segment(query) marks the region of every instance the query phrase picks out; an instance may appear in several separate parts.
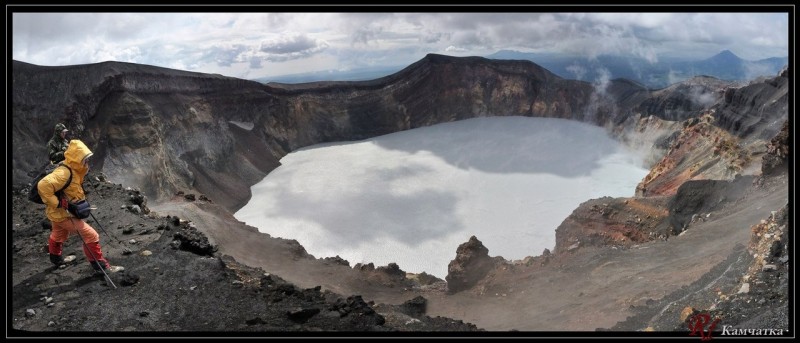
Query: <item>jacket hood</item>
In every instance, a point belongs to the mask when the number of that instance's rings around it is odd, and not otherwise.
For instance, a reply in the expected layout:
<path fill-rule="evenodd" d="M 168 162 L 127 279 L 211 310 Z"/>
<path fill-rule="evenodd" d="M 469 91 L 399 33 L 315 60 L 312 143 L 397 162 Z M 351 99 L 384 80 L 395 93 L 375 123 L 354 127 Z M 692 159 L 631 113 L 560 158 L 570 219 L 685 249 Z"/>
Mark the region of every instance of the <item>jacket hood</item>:
<path fill-rule="evenodd" d="M 81 170 L 85 168 L 82 165 L 83 160 L 89 157 L 93 154 L 91 151 L 81 140 L 74 139 L 70 141 L 68 147 L 64 153 L 65 159 L 64 163 L 71 168 L 77 170 Z"/>

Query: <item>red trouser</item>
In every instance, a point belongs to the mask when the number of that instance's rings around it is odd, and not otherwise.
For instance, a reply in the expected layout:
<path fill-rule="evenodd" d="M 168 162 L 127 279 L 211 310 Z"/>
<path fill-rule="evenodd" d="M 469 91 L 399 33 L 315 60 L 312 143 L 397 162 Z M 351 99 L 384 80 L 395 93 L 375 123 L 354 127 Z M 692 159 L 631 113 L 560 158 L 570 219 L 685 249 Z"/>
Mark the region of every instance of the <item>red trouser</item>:
<path fill-rule="evenodd" d="M 93 228 L 82 220 L 75 218 L 69 218 L 61 222 L 52 222 L 52 228 L 48 243 L 49 253 L 53 255 L 62 255 L 63 244 L 67 240 L 70 233 L 77 232 L 81 237 L 84 243 L 83 248 L 84 253 L 90 263 L 96 260 L 108 266 L 108 263 L 103 256 L 99 242 L 99 236 Z"/>

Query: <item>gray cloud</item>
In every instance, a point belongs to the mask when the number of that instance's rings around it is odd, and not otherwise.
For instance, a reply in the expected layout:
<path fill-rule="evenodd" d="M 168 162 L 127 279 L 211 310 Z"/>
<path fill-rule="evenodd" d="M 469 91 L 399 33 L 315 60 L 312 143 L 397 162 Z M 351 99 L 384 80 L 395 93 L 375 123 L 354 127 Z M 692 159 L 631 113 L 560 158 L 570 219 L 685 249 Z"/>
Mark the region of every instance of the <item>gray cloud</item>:
<path fill-rule="evenodd" d="M 296 36 L 282 37 L 280 39 L 276 39 L 263 42 L 259 51 L 272 54 L 284 54 L 301 53 L 305 51 L 312 51 L 318 49 L 323 43 L 310 38 L 306 35 L 294 35 Z"/>
<path fill-rule="evenodd" d="M 375 40 L 380 34 L 383 30 L 383 28 L 379 26 L 369 26 L 365 27 L 359 28 L 352 34 L 352 44 L 360 43 L 365 45 L 369 45 L 371 41 Z"/>
<path fill-rule="evenodd" d="M 242 60 L 241 56 L 244 52 L 248 51 L 248 47 L 244 45 L 234 45 L 229 47 L 219 46 L 213 47 L 209 49 L 204 60 L 213 60 L 217 65 L 222 66 L 230 66 Z"/>
<path fill-rule="evenodd" d="M 583 78 L 586 74 L 587 72 L 585 68 L 580 65 L 576 63 L 572 64 L 565 68 L 565 69 L 574 75 L 576 80 L 583 80 Z"/>
<path fill-rule="evenodd" d="M 697 86 L 691 88 L 688 95 L 689 95 L 691 101 L 703 107 L 703 108 L 707 108 L 714 104 L 716 100 L 715 96 L 713 92 L 704 92 L 707 90 L 702 87 Z"/>
<path fill-rule="evenodd" d="M 449 46 L 444 50 L 447 52 L 459 52 L 459 53 L 467 51 L 467 49 L 462 47 L 452 46 L 453 45 Z"/>
<path fill-rule="evenodd" d="M 258 52 L 265 54 L 259 54 L 265 61 L 278 62 L 294 59 L 304 58 L 323 51 L 328 48 L 329 44 L 324 41 L 310 38 L 305 34 L 288 36 L 262 42 Z"/>
<path fill-rule="evenodd" d="M 418 39 L 422 43 L 429 44 L 436 43 L 444 39 L 449 40 L 452 34 L 439 32 L 435 32 L 428 30 L 425 32 L 421 33 Z"/>
<path fill-rule="evenodd" d="M 502 49 L 530 52 L 565 53 L 590 58 L 606 54 L 640 57 L 652 62 L 664 57 L 707 58 L 727 48 L 746 60 L 788 56 L 788 13 L 319 13 L 12 13 L 12 58 L 39 65 L 64 65 L 116 60 L 178 68 L 196 67 L 196 71 L 240 75 L 250 74 L 249 70 L 299 72 L 303 70 L 286 70 L 287 66 L 298 68 L 336 69 L 385 63 L 393 65 L 408 64 L 428 53 L 450 53 L 456 55 L 486 55 Z M 291 63 L 309 57 L 327 65 Z"/>
<path fill-rule="evenodd" d="M 263 67 L 262 62 L 262 60 L 257 57 L 251 57 L 249 63 L 250 68 L 255 69 L 260 69 Z"/>

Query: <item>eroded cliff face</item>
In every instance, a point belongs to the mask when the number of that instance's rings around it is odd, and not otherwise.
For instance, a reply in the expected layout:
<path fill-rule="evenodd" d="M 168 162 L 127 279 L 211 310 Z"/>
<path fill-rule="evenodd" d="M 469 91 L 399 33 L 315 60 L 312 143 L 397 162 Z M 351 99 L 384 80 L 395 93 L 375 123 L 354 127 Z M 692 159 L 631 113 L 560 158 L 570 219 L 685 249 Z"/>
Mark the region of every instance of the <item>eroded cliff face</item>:
<path fill-rule="evenodd" d="M 791 136 L 788 126 L 788 120 L 783 123 L 782 129 L 778 133 L 767 145 L 767 150 L 762 159 L 762 176 L 766 176 L 780 172 L 788 166 L 788 160 L 790 149 Z"/>
<path fill-rule="evenodd" d="M 745 144 L 737 137 L 714 125 L 714 118 L 710 112 L 698 118 L 689 119 L 683 122 L 683 127 L 669 145 L 666 155 L 651 168 L 650 172 L 637 187 L 636 196 L 673 195 L 682 184 L 688 180 L 707 179 L 729 180 L 746 171 L 753 172 L 752 165 L 760 162 L 754 157 L 760 154 L 764 143 Z"/>
<path fill-rule="evenodd" d="M 570 215 L 563 221 L 555 231 L 556 237 L 555 253 L 562 253 L 589 246 L 606 246 L 627 247 L 657 239 L 664 239 L 670 235 L 669 229 L 667 203 L 670 197 L 626 198 L 615 198 L 605 197 L 590 200 L 582 204 Z"/>
<path fill-rule="evenodd" d="M 266 143 L 246 135 L 234 140 L 234 132 L 227 127 L 228 120 L 235 120 L 260 107 L 260 103 L 241 98 L 254 98 L 267 103 L 271 101 L 258 83 L 215 75 L 193 73 L 149 66 L 115 62 L 65 67 L 41 67 L 14 61 L 13 67 L 14 82 L 12 143 L 14 147 L 13 170 L 14 184 L 19 185 L 30 181 L 30 172 L 47 162 L 45 145 L 52 133 L 52 126 L 63 121 L 71 130 L 71 138 L 83 139 L 95 153 L 94 168 L 99 168 L 111 179 L 139 187 L 151 198 L 158 199 L 182 189 L 195 189 L 214 194 L 223 203 L 232 207 L 247 198 L 249 183 L 253 183 L 279 163 L 262 148 Z M 205 175 L 235 170 L 237 172 L 210 182 Z M 252 150 L 236 149 L 236 144 L 245 140 Z M 260 156 L 259 161 L 248 166 L 248 158 L 254 153 Z"/>
<path fill-rule="evenodd" d="M 529 61 L 498 61 L 475 57 L 459 58 L 437 55 L 430 55 L 399 72 L 377 80 L 358 82 L 327 82 L 293 85 L 268 85 L 227 77 L 117 62 L 65 67 L 42 67 L 15 61 L 13 65 L 13 183 L 20 185 L 30 181 L 30 172 L 46 162 L 45 144 L 55 123 L 65 121 L 75 137 L 84 140 L 96 151 L 96 165 L 113 180 L 139 187 L 156 202 L 180 191 L 202 193 L 231 210 L 241 207 L 250 198 L 249 187 L 277 166 L 281 157 L 298 148 L 323 142 L 357 140 L 408 129 L 475 117 L 511 115 L 566 118 L 604 126 L 621 134 L 643 125 L 641 119 L 653 116 L 664 119 L 695 117 L 699 102 L 688 99 L 699 94 L 712 103 L 722 98 L 715 91 L 720 81 L 691 82 L 686 86 L 652 92 L 630 81 L 618 80 L 598 84 L 562 79 Z M 646 148 L 673 132 L 661 129 L 658 136 L 649 136 Z"/>
<path fill-rule="evenodd" d="M 740 138 L 748 140 L 768 140 L 775 136 L 780 129 L 783 122 L 787 117 L 789 103 L 788 98 L 789 85 L 788 69 L 784 69 L 778 76 L 754 81 L 743 87 L 730 87 L 725 89 L 723 100 L 718 104 L 714 106 L 717 125 Z"/>
<path fill-rule="evenodd" d="M 767 145 L 767 141 L 784 134 L 788 136 L 788 131 L 781 129 L 785 127 L 788 114 L 788 74 L 785 69 L 778 76 L 753 81 L 744 86 L 738 86 L 705 80 L 703 84 L 712 84 L 717 91 L 713 93 L 703 93 L 697 90 L 695 82 L 691 80 L 688 94 L 701 94 L 700 98 L 722 93 L 722 98 L 709 102 L 706 110 L 690 112 L 696 114 L 686 119 L 675 118 L 682 121 L 682 128 L 666 142 L 669 147 L 662 159 L 653 166 L 650 172 L 637 187 L 637 196 L 672 195 L 685 181 L 707 179 L 730 180 L 739 175 L 749 175 L 761 173 L 762 158 L 770 151 L 774 151 L 776 144 Z"/>
<path fill-rule="evenodd" d="M 117 92 L 107 95 L 98 106 L 96 120 L 89 121 L 83 138 L 100 148 L 97 153 L 101 158 L 98 166 L 112 179 L 140 186 L 145 193 L 156 199 L 167 197 L 178 191 L 197 191 L 230 208 L 241 206 L 246 202 L 250 184 L 257 182 L 267 173 L 279 165 L 278 160 L 262 131 L 243 128 L 238 123 L 252 123 L 262 120 L 253 114 L 260 106 L 259 101 L 245 106 L 240 94 L 223 93 L 212 96 L 193 94 Z M 268 103 L 271 99 L 267 98 L 262 101 Z"/>

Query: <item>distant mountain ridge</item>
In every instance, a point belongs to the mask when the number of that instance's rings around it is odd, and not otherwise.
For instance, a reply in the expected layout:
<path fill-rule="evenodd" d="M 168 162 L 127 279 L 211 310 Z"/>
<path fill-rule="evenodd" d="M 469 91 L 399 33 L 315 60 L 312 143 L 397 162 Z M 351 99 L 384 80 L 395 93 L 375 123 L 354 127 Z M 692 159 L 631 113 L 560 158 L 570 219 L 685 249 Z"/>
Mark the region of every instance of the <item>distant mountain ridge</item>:
<path fill-rule="evenodd" d="M 728 49 L 706 59 L 690 61 L 674 59 L 661 59 L 654 64 L 642 58 L 607 55 L 601 55 L 594 58 L 548 53 L 528 53 L 511 50 L 501 50 L 485 57 L 490 59 L 509 60 L 528 60 L 540 65 L 563 78 L 593 82 L 608 79 L 624 78 L 638 82 L 650 89 L 659 89 L 698 76 L 710 76 L 729 81 L 747 81 L 762 76 L 774 77 L 788 62 L 788 57 L 774 57 L 753 61 L 743 60 Z M 251 79 L 264 84 L 272 82 L 287 84 L 294 84 L 325 81 L 363 81 L 377 79 L 400 71 L 404 66 L 378 66 L 341 70 L 326 70 Z"/>
<path fill-rule="evenodd" d="M 784 66 L 788 64 L 788 57 L 775 57 L 754 61 L 750 61 L 742 59 L 729 50 L 724 50 L 710 58 L 694 61 L 680 61 L 672 59 L 664 59 L 652 64 L 643 58 L 602 55 L 593 58 L 569 56 L 554 54 L 528 53 L 510 50 L 502 50 L 485 57 L 492 59 L 514 59 L 529 60 L 542 66 L 563 78 L 587 81 L 593 81 L 605 79 L 626 78 L 639 82 L 652 89 L 662 88 L 674 83 L 686 80 L 694 76 L 706 75 L 729 81 L 744 81 L 753 79 L 760 76 L 776 76 Z"/>
<path fill-rule="evenodd" d="M 281 83 L 287 83 L 291 84 L 324 81 L 360 81 L 376 79 L 382 77 L 395 73 L 406 66 L 380 66 L 378 67 L 372 67 L 358 68 L 347 70 L 327 70 L 301 73 L 289 74 L 272 77 L 265 77 L 253 79 L 253 81 L 264 83 L 274 82 Z"/>

